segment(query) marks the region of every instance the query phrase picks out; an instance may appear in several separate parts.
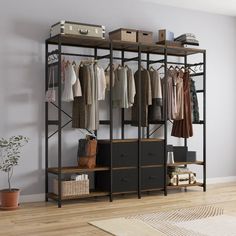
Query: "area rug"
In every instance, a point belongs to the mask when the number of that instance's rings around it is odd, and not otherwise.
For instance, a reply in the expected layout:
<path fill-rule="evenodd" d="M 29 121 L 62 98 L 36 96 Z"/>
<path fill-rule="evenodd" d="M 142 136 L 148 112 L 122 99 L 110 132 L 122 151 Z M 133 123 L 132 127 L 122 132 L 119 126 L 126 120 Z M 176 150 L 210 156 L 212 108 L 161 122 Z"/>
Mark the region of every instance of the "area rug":
<path fill-rule="evenodd" d="M 188 208 L 171 211 L 157 212 L 146 214 L 142 214 L 133 216 L 97 221 L 89 222 L 90 224 L 99 228 L 113 235 L 120 236 L 182 236 L 236 236 L 236 217 L 223 214 L 223 209 L 221 208 L 210 206 L 200 206 L 202 207 Z"/>

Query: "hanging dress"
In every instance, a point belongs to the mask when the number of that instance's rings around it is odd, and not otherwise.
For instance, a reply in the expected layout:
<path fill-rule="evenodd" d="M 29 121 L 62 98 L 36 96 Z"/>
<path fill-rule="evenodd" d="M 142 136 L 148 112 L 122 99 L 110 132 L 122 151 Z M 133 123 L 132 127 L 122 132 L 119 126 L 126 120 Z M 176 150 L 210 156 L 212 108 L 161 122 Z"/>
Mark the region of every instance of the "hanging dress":
<path fill-rule="evenodd" d="M 173 124 L 172 131 L 171 135 L 177 137 L 188 138 L 193 136 L 192 120 L 191 116 L 192 116 L 191 102 L 190 89 L 190 84 L 191 82 L 189 78 L 189 72 L 185 72 L 183 76 L 183 85 L 184 101 L 184 105 L 183 109 L 184 119 L 180 120 L 174 120 Z"/>

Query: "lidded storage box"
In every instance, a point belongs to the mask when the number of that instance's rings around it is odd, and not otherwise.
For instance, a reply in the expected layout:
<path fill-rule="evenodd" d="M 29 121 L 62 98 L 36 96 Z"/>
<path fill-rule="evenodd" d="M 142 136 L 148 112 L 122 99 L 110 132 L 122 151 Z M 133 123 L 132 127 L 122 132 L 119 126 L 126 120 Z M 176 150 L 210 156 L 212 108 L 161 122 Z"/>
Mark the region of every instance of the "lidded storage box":
<path fill-rule="evenodd" d="M 110 32 L 109 33 L 109 38 L 112 40 L 118 40 L 125 41 L 136 42 L 136 35 L 137 31 L 133 29 L 127 29 L 121 28 L 114 31 Z"/>
<path fill-rule="evenodd" d="M 153 32 L 148 31 L 144 31 L 138 30 L 137 33 L 137 42 L 150 44 L 153 43 Z"/>
<path fill-rule="evenodd" d="M 98 38 L 105 39 L 105 26 L 99 25 L 87 24 L 75 22 L 65 21 L 61 21 L 51 26 L 50 34 L 50 38 L 51 37 L 61 34 L 63 35 L 67 35 L 84 36 L 94 38 Z"/>

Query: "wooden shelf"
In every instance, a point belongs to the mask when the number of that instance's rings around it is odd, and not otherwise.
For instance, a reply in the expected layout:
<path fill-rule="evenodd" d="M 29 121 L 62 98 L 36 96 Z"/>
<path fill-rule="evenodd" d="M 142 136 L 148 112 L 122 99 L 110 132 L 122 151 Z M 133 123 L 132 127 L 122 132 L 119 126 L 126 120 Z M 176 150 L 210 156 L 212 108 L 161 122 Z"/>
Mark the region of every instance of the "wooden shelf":
<path fill-rule="evenodd" d="M 109 196 L 109 192 L 91 192 L 90 194 L 82 195 L 70 196 L 66 196 L 62 197 L 62 200 L 73 200 L 80 199 L 89 198 L 96 197 Z M 53 193 L 48 193 L 48 198 L 55 200 L 58 200 L 58 195 L 57 195 Z"/>
<path fill-rule="evenodd" d="M 142 165 L 141 168 L 159 168 L 164 167 L 164 164 L 161 164 L 157 165 Z"/>
<path fill-rule="evenodd" d="M 174 166 L 189 165 L 193 164 L 198 165 L 204 165 L 204 162 L 202 161 L 196 161 L 194 162 L 176 162 L 173 164 L 167 164 L 167 166 L 172 167 L 173 166 L 174 168 Z"/>
<path fill-rule="evenodd" d="M 74 167 L 62 167 L 62 169 L 61 173 L 64 174 L 73 174 L 87 172 L 106 171 L 109 170 L 109 167 L 97 167 L 90 169 L 86 168 Z M 48 168 L 48 172 L 54 174 L 59 174 L 59 169 L 57 168 Z"/>
<path fill-rule="evenodd" d="M 150 44 L 123 41 L 117 40 L 113 40 L 96 38 L 92 38 L 84 36 L 64 35 L 58 35 L 53 37 L 46 40 L 47 43 L 54 44 L 58 44 L 59 40 L 60 40 L 62 45 L 67 46 L 71 46 L 84 47 L 93 48 L 95 47 L 101 49 L 110 49 L 110 44 L 112 41 L 113 50 L 123 50 L 133 52 L 138 52 L 138 47 L 141 46 L 141 51 L 145 53 L 151 53 L 155 54 L 164 55 L 165 54 L 165 50 L 167 50 L 167 54 L 173 56 L 181 56 L 190 55 L 198 53 L 203 53 L 206 51 L 205 50 L 197 48 L 189 48 L 172 46 L 158 45 L 154 43 Z"/>
<path fill-rule="evenodd" d="M 133 169 L 137 169 L 137 167 L 133 166 L 129 166 L 131 167 L 114 167 L 111 169 L 116 170 L 124 170 Z"/>
<path fill-rule="evenodd" d="M 116 195 L 129 194 L 133 194 L 139 192 L 134 190 L 133 191 L 129 191 L 119 192 L 113 192 L 112 195 Z"/>
<path fill-rule="evenodd" d="M 119 143 L 134 142 L 138 142 L 138 139 L 114 139 L 113 138 L 112 143 Z M 148 139 L 141 139 L 141 142 L 152 142 L 165 141 L 162 139 L 154 138 L 150 138 Z M 104 139 L 102 140 L 98 140 L 98 143 L 110 143 L 110 140 L 108 139 Z"/>
<path fill-rule="evenodd" d="M 164 190 L 164 188 L 155 188 L 153 189 L 142 189 L 141 192 L 147 192 L 160 191 Z"/>
<path fill-rule="evenodd" d="M 194 184 L 190 184 L 175 186 L 169 186 L 168 184 L 167 189 L 177 189 L 185 187 L 193 187 L 198 186 L 203 187 L 204 185 L 205 184 L 201 183 L 198 182 Z"/>

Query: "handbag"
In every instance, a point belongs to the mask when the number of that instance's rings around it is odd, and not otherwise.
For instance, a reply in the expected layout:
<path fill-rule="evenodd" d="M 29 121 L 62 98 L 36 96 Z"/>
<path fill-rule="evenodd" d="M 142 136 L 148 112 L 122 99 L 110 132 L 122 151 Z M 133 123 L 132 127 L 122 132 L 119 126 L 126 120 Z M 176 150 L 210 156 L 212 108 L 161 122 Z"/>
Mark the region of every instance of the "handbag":
<path fill-rule="evenodd" d="M 94 139 L 80 139 L 79 141 L 77 157 L 78 155 L 78 163 L 79 167 L 88 168 L 90 169 L 95 167 L 96 166 L 96 162 L 97 144 L 97 140 L 93 138 Z"/>
<path fill-rule="evenodd" d="M 49 75 L 48 90 L 46 92 L 45 98 L 46 102 L 55 102 L 56 100 L 56 92 L 54 86 L 54 70 L 51 66 L 49 70 Z M 52 88 L 49 88 L 51 82 L 52 80 Z"/>

